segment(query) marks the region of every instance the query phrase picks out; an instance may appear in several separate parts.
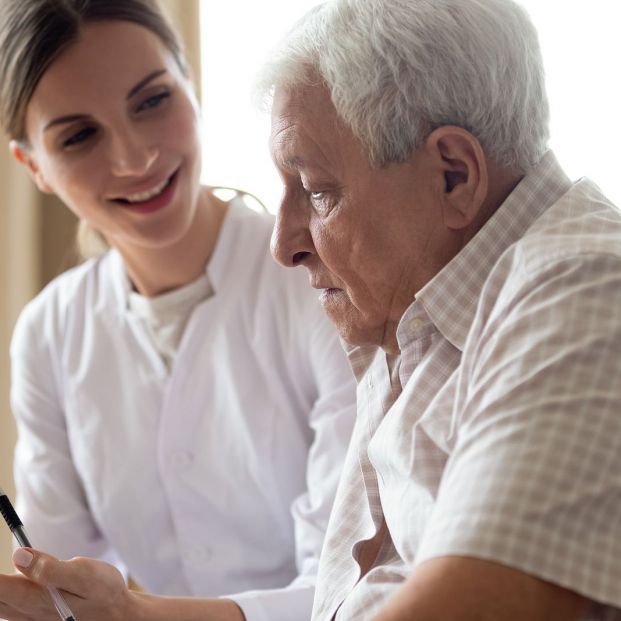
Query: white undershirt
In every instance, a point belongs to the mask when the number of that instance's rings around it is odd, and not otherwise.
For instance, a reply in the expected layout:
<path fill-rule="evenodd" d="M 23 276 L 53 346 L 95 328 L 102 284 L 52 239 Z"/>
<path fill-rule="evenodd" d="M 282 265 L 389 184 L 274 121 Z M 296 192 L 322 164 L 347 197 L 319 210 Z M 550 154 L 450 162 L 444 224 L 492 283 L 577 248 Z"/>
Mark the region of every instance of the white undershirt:
<path fill-rule="evenodd" d="M 162 357 L 169 370 L 181 340 L 185 326 L 192 312 L 197 305 L 212 295 L 212 289 L 206 275 L 203 275 L 188 285 L 154 297 L 147 297 L 132 291 L 129 296 L 129 309 L 144 322 L 154 345 Z"/>

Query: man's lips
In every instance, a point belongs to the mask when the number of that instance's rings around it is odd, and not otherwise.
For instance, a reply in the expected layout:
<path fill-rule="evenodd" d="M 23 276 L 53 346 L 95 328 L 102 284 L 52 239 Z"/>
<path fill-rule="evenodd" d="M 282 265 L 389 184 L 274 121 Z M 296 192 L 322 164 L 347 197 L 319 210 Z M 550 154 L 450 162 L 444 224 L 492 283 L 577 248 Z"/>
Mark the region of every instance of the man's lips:
<path fill-rule="evenodd" d="M 332 285 L 324 281 L 314 280 L 309 274 L 309 282 L 312 288 L 319 290 L 341 290 L 340 288 L 332 286 Z"/>
<path fill-rule="evenodd" d="M 343 289 L 328 287 L 330 288 L 325 287 L 321 289 L 319 297 L 320 301 L 326 301 L 330 299 L 340 295 L 340 294 L 344 293 Z"/>

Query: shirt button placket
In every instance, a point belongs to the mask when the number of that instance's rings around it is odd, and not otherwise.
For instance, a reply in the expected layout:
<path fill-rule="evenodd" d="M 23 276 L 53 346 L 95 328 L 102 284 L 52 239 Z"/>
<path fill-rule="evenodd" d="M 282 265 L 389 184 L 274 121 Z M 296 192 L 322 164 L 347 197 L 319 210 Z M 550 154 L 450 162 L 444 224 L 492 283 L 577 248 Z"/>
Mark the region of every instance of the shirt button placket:
<path fill-rule="evenodd" d="M 194 460 L 194 456 L 190 451 L 184 450 L 176 450 L 171 453 L 169 458 L 170 464 L 174 472 L 181 474 L 188 471 L 192 465 Z"/>

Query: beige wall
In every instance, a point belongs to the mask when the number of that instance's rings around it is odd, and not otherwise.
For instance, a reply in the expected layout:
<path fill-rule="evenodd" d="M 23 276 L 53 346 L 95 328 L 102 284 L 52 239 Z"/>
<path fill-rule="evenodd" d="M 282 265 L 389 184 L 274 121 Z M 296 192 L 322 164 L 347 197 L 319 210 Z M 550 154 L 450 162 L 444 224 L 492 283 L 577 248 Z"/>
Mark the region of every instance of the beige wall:
<path fill-rule="evenodd" d="M 200 84 L 200 30 L 199 26 L 200 20 L 200 0 L 160 0 L 160 3 L 172 20 L 176 27 L 178 32 L 185 44 L 185 49 L 188 61 L 192 72 L 197 94 L 200 96 L 201 91 Z"/>
<path fill-rule="evenodd" d="M 75 256 L 72 249 L 76 220 L 56 199 L 39 195 L 26 173 L 13 162 L 4 142 L 0 141 L 0 393 L 0 484 L 14 499 L 14 489 L 12 475 L 12 460 L 15 441 L 15 430 L 9 407 L 9 343 L 14 323 L 21 308 L 47 282 L 74 262 Z M 199 30 L 199 0 L 161 0 L 161 4 L 174 21 L 185 42 L 188 59 L 196 80 L 200 75 Z M 12 545 L 9 530 L 0 523 L 0 572 L 7 573 L 13 570 L 10 560 Z M 197 81 L 197 94 L 201 90 Z"/>
<path fill-rule="evenodd" d="M 39 278 L 38 253 L 35 248 L 39 230 L 37 201 L 35 190 L 26 174 L 12 162 L 7 148 L 0 148 L 0 187 L 2 191 L 2 203 L 0 207 L 0 416 L 0 484 L 13 498 L 14 494 L 12 474 L 12 457 L 15 438 L 15 430 L 9 407 L 9 343 L 13 325 L 21 307 L 36 291 Z M 0 524 L 0 571 L 10 571 L 11 536 L 4 524 Z"/>

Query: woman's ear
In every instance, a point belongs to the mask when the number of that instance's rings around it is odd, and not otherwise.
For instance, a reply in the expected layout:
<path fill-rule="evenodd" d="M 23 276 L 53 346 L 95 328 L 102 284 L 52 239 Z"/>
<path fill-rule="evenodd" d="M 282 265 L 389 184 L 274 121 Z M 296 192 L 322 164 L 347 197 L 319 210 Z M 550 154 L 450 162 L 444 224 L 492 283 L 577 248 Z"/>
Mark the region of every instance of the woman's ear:
<path fill-rule="evenodd" d="M 458 230 L 468 227 L 476 218 L 485 202 L 488 192 L 488 173 L 485 155 L 479 141 L 469 132 L 457 126 L 443 126 L 431 132 L 426 141 L 426 147 L 433 157 L 442 176 L 441 198 L 444 222 L 448 229 Z"/>
<path fill-rule="evenodd" d="M 11 140 L 9 145 L 10 151 L 15 160 L 27 168 L 30 175 L 38 187 L 42 192 L 51 194 L 53 191 L 46 181 L 35 161 L 25 147 L 16 140 Z"/>

